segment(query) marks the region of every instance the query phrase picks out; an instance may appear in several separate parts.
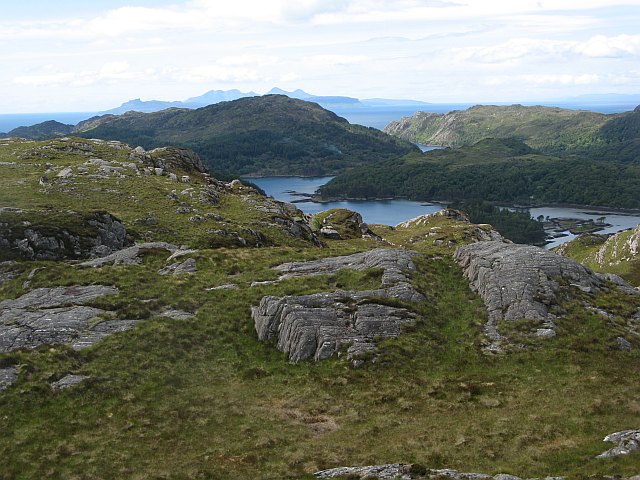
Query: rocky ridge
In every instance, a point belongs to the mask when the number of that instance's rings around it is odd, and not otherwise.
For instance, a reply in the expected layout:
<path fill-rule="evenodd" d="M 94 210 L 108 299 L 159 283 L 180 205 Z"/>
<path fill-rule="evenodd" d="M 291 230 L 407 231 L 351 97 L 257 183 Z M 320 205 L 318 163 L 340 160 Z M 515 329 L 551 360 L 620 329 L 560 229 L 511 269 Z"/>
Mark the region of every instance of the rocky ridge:
<path fill-rule="evenodd" d="M 274 268 L 282 273 L 281 279 L 311 275 L 332 274 L 343 268 L 357 270 L 382 268 L 382 289 L 359 291 L 341 291 L 301 296 L 263 297 L 258 306 L 252 308 L 252 316 L 260 341 L 275 341 L 279 350 L 288 354 L 291 362 L 297 362 L 310 358 L 320 361 L 338 354 L 345 348 L 347 358 L 354 366 L 362 363 L 362 355 L 375 349 L 375 337 L 394 337 L 401 334 L 403 324 L 411 323 L 417 317 L 409 309 L 386 305 L 384 299 L 390 299 L 413 303 L 424 301 L 424 296 L 413 288 L 408 277 L 416 269 L 412 259 L 419 253 L 400 249 L 376 249 L 367 252 L 306 262 L 287 263 Z"/>
<path fill-rule="evenodd" d="M 538 247 L 490 241 L 461 246 L 455 253 L 454 259 L 461 267 L 472 288 L 480 294 L 487 308 L 488 320 L 484 328 L 490 343 L 489 350 L 500 350 L 500 343 L 506 340 L 497 328 L 501 320 L 512 321 L 526 319 L 536 321 L 536 326 L 529 334 L 534 337 L 550 338 L 556 336 L 556 327 L 558 296 L 561 289 L 573 287 L 587 293 L 594 293 L 606 288 L 605 282 L 610 280 L 629 295 L 639 293 L 617 276 L 596 274 L 587 267 L 574 261 Z"/>

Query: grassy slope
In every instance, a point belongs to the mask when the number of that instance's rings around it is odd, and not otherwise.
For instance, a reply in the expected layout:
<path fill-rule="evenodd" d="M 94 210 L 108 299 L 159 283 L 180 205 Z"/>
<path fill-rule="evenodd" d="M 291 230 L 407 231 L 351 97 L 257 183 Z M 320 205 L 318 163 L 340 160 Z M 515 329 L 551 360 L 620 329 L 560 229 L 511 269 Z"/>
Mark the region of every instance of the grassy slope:
<path fill-rule="evenodd" d="M 638 228 L 621 232 L 611 238 L 601 261 L 597 260 L 596 254 L 603 246 L 605 239 L 602 235 L 583 235 L 558 247 L 557 252 L 583 263 L 596 271 L 618 274 L 634 285 L 640 286 L 640 257 L 632 256 L 625 244 L 633 233 L 637 232 Z"/>
<path fill-rule="evenodd" d="M 539 106 L 527 107 L 519 105 L 505 106 L 488 106 L 474 106 L 464 111 L 456 111 L 441 115 L 431 114 L 417 114 L 406 122 L 394 122 L 385 128 L 386 131 L 411 141 L 434 145 L 460 146 L 471 145 L 486 137 L 505 138 L 514 137 L 524 139 L 531 147 L 555 152 L 564 150 L 568 147 L 576 147 L 596 141 L 598 129 L 605 124 L 610 116 L 594 112 Z"/>
<path fill-rule="evenodd" d="M 415 284 L 429 299 L 418 307 L 423 317 L 404 337 L 382 344 L 383 361 L 354 371 L 341 360 L 293 365 L 271 346 L 257 341 L 248 309 L 264 295 L 300 294 L 339 288 L 370 287 L 379 283 L 379 272 L 341 272 L 334 276 L 291 280 L 251 289 L 250 281 L 277 278 L 270 266 L 286 261 L 347 253 L 378 246 L 365 240 L 333 241 L 323 250 L 278 237 L 279 246 L 260 249 L 203 249 L 197 254 L 198 274 L 184 279 L 156 275 L 167 254 L 150 254 L 141 266 L 79 269 L 55 262 L 24 262 L 24 275 L 0 287 L 0 300 L 22 294 L 22 284 L 32 267 L 45 267 L 34 276 L 32 287 L 86 283 L 116 284 L 122 292 L 95 304 L 116 309 L 126 318 L 147 318 L 132 331 L 117 335 L 90 349 L 77 353 L 63 346 L 1 355 L 0 365 L 19 364 L 20 381 L 0 396 L 0 478 L 154 479 L 229 478 L 297 479 L 317 469 L 356 464 L 411 462 L 466 471 L 507 472 L 523 475 L 637 474 L 638 454 L 613 460 L 597 460 L 592 457 L 609 447 L 600 441 L 606 433 L 639 426 L 640 416 L 638 377 L 640 353 L 611 350 L 612 336 L 604 331 L 600 317 L 583 312 L 578 301 L 567 301 L 570 319 L 558 321 L 563 334 L 543 348 L 501 357 L 489 357 L 479 354 L 480 327 L 485 315 L 480 299 L 473 294 L 450 257 L 449 238 L 462 244 L 474 228 L 436 217 L 426 225 L 403 228 L 372 227 L 390 240 L 429 253 L 420 263 Z M 39 167 L 25 160 L 18 166 L 1 166 L 4 205 L 41 207 L 45 204 L 77 208 L 77 198 L 60 193 L 40 194 L 36 185 Z M 191 227 L 154 204 L 155 214 L 179 233 L 149 232 L 150 239 L 187 239 Z M 94 192 L 104 209 L 115 211 L 130 227 L 142 203 L 129 203 Z M 90 375 L 92 379 L 72 389 L 55 394 L 45 385 L 70 371 Z M 151 311 L 168 306 L 199 311 L 194 320 L 178 321 L 154 318 Z M 218 213 L 251 223 L 245 208 L 228 198 Z M 138 194 L 158 198 L 161 179 L 147 178 L 149 184 L 138 184 Z M 29 146 L 0 149 L 0 162 L 15 158 L 11 152 Z M 238 290 L 205 290 L 230 281 L 239 284 Z M 438 237 L 427 236 L 433 227 L 440 227 Z M 433 246 L 433 238 L 444 240 L 440 246 Z M 77 161 L 63 155 L 58 162 Z"/>

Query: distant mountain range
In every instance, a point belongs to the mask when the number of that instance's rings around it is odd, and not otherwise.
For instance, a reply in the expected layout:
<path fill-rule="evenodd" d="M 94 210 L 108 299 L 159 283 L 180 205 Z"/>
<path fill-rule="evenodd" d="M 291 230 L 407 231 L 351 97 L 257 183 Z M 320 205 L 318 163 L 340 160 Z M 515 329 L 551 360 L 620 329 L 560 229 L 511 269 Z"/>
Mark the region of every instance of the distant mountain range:
<path fill-rule="evenodd" d="M 260 94 L 253 92 L 242 92 L 236 89 L 230 90 L 211 90 L 199 96 L 189 98 L 184 101 L 165 101 L 155 100 L 143 101 L 139 99 L 130 100 L 115 108 L 102 112 L 104 114 L 121 114 L 130 111 L 149 113 L 171 108 L 186 108 L 195 109 L 225 101 L 232 101 L 242 98 L 260 96 Z M 368 108 L 396 106 L 403 106 L 426 107 L 431 104 L 424 102 L 412 100 L 377 99 L 361 99 L 345 96 L 319 96 L 308 93 L 300 89 L 288 91 L 275 87 L 264 95 L 276 94 L 288 96 L 288 97 L 317 103 L 324 108 L 330 109 L 337 108 Z"/>

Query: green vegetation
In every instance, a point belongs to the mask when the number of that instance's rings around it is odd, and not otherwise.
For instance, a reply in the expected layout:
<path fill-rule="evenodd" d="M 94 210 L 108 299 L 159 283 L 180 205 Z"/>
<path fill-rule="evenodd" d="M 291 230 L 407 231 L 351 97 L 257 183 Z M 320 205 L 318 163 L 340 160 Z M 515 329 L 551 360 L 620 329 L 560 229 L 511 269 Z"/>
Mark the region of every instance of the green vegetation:
<path fill-rule="evenodd" d="M 370 198 L 405 197 L 416 200 L 439 200 L 452 202 L 479 199 L 494 202 L 529 204 L 551 203 L 606 206 L 620 208 L 640 208 L 640 165 L 598 161 L 578 158 L 563 159 L 537 154 L 521 142 L 513 139 L 485 139 L 470 147 L 436 150 L 422 154 L 410 154 L 398 159 L 379 162 L 373 165 L 356 168 L 339 175 L 318 190 L 322 198 Z"/>
<path fill-rule="evenodd" d="M 527 212 L 517 212 L 511 211 L 506 208 L 499 208 L 487 202 L 479 201 L 456 204 L 451 207 L 462 210 L 468 214 L 470 222 L 476 224 L 490 224 L 506 238 L 516 243 L 543 244 L 546 238 L 546 234 L 544 230 L 543 223 L 532 219 Z"/>
<path fill-rule="evenodd" d="M 584 234 L 571 241 L 564 244 L 557 248 L 557 252 L 582 263 L 597 271 L 618 274 L 633 285 L 640 286 L 640 260 L 637 249 L 638 238 L 640 234 L 639 227 L 634 229 L 623 231 L 609 237 L 605 235 Z"/>
<path fill-rule="evenodd" d="M 423 252 L 412 281 L 427 299 L 416 307 L 421 317 L 399 338 L 380 342 L 381 359 L 354 370 L 342 359 L 292 365 L 273 345 L 258 342 L 249 311 L 265 295 L 291 295 L 380 286 L 380 271 L 341 271 L 334 275 L 291 279 L 252 287 L 252 282 L 278 279 L 272 267 L 285 262 L 353 253 L 382 245 L 362 238 L 329 242 L 322 249 L 286 233 L 261 207 L 274 205 L 248 188 L 224 191 L 216 205 L 201 200 L 198 194 L 206 179 L 190 171 L 191 184 L 178 184 L 165 177 L 137 175 L 96 177 L 97 169 L 90 164 L 85 175 L 76 172 L 90 157 L 129 163 L 128 152 L 101 144 L 91 144 L 91 156 L 68 150 L 75 141 L 11 142 L 0 146 L 0 205 L 45 212 L 106 210 L 119 218 L 140 239 L 169 241 L 196 247 L 197 274 L 185 277 L 161 276 L 156 272 L 167 263 L 167 252 L 149 251 L 140 265 L 78 269 L 73 262 L 26 262 L 0 265 L 0 273 L 14 268 L 19 276 L 0 285 L 0 301 L 20 296 L 31 271 L 31 288 L 91 284 L 116 285 L 121 293 L 94 301 L 96 307 L 115 310 L 120 318 L 143 319 L 133 330 L 115 335 L 84 351 L 57 346 L 0 354 L 0 366 L 18 366 L 19 380 L 0 395 L 0 479 L 60 478 L 93 479 L 300 479 L 321 468 L 396 462 L 415 463 L 416 472 L 435 467 L 490 473 L 511 473 L 526 477 L 560 475 L 575 477 L 637 474 L 638 453 L 604 461 L 593 457 L 609 447 L 600 440 L 609 432 L 638 427 L 640 388 L 637 381 L 640 350 L 626 352 L 611 348 L 616 331 L 608 328 L 603 317 L 583 308 L 586 298 L 621 315 L 638 304 L 620 305 L 614 293 L 593 299 L 585 294 L 563 300 L 567 315 L 557 320 L 561 334 L 537 349 L 490 357 L 480 352 L 486 311 L 449 255 L 456 246 L 473 240 L 475 232 L 488 228 L 437 216 L 399 228 L 372 226 L 375 232 L 395 244 Z M 265 248 L 222 248 L 210 230 L 256 229 L 270 239 Z M 175 210 L 180 204 L 170 198 L 172 192 L 202 215 L 211 211 L 223 217 L 194 223 Z M 56 393 L 47 385 L 70 372 L 90 376 L 90 380 Z M 193 319 L 178 321 L 156 316 L 165 307 L 197 312 Z M 54 174 L 65 166 L 74 166 L 74 176 L 58 180 Z M 49 162 L 54 170 L 45 186 L 38 185 Z M 211 290 L 214 286 L 236 283 L 237 289 Z"/>
<path fill-rule="evenodd" d="M 279 95 L 269 95 L 224 102 L 195 110 L 173 108 L 153 113 L 130 112 L 120 116 L 107 115 L 82 122 L 75 129 L 84 137 L 120 140 L 133 146 L 141 145 L 147 149 L 170 145 L 184 146 L 195 150 L 215 175 L 321 175 L 335 173 L 349 167 L 395 157 L 418 149 L 413 145 L 385 134 L 376 129 L 349 124 L 346 120 L 315 104 Z"/>
<path fill-rule="evenodd" d="M 407 140 L 419 143 L 457 147 L 473 145 L 485 138 L 518 138 L 531 147 L 550 155 L 578 154 L 592 159 L 637 164 L 640 153 L 640 111 L 629 112 L 613 115 L 608 115 L 587 111 L 565 109 L 554 107 L 511 105 L 513 106 L 489 106 L 474 106 L 464 111 L 457 111 L 441 114 L 418 112 L 412 117 L 391 123 L 385 128 L 386 132 Z"/>

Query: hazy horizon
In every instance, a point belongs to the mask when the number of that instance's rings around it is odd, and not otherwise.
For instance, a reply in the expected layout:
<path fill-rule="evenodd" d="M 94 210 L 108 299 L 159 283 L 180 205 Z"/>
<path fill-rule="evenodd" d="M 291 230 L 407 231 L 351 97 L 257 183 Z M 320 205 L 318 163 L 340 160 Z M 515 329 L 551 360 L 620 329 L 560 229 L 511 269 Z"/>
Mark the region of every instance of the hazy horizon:
<path fill-rule="evenodd" d="M 359 98 L 400 98 L 436 103 L 497 103 L 546 101 L 588 94 L 640 94 L 640 33 L 640 0 L 477 1 L 401 0 L 391 3 L 374 0 L 239 0 L 225 4 L 211 0 L 99 0 L 95 2 L 28 0 L 4 5 L 0 28 L 2 56 L 0 113 L 75 112 L 108 110 L 130 99 L 155 100 L 183 100 L 213 89 L 264 92 L 276 86 L 289 91 L 299 88 L 316 95 L 341 95 Z"/>

